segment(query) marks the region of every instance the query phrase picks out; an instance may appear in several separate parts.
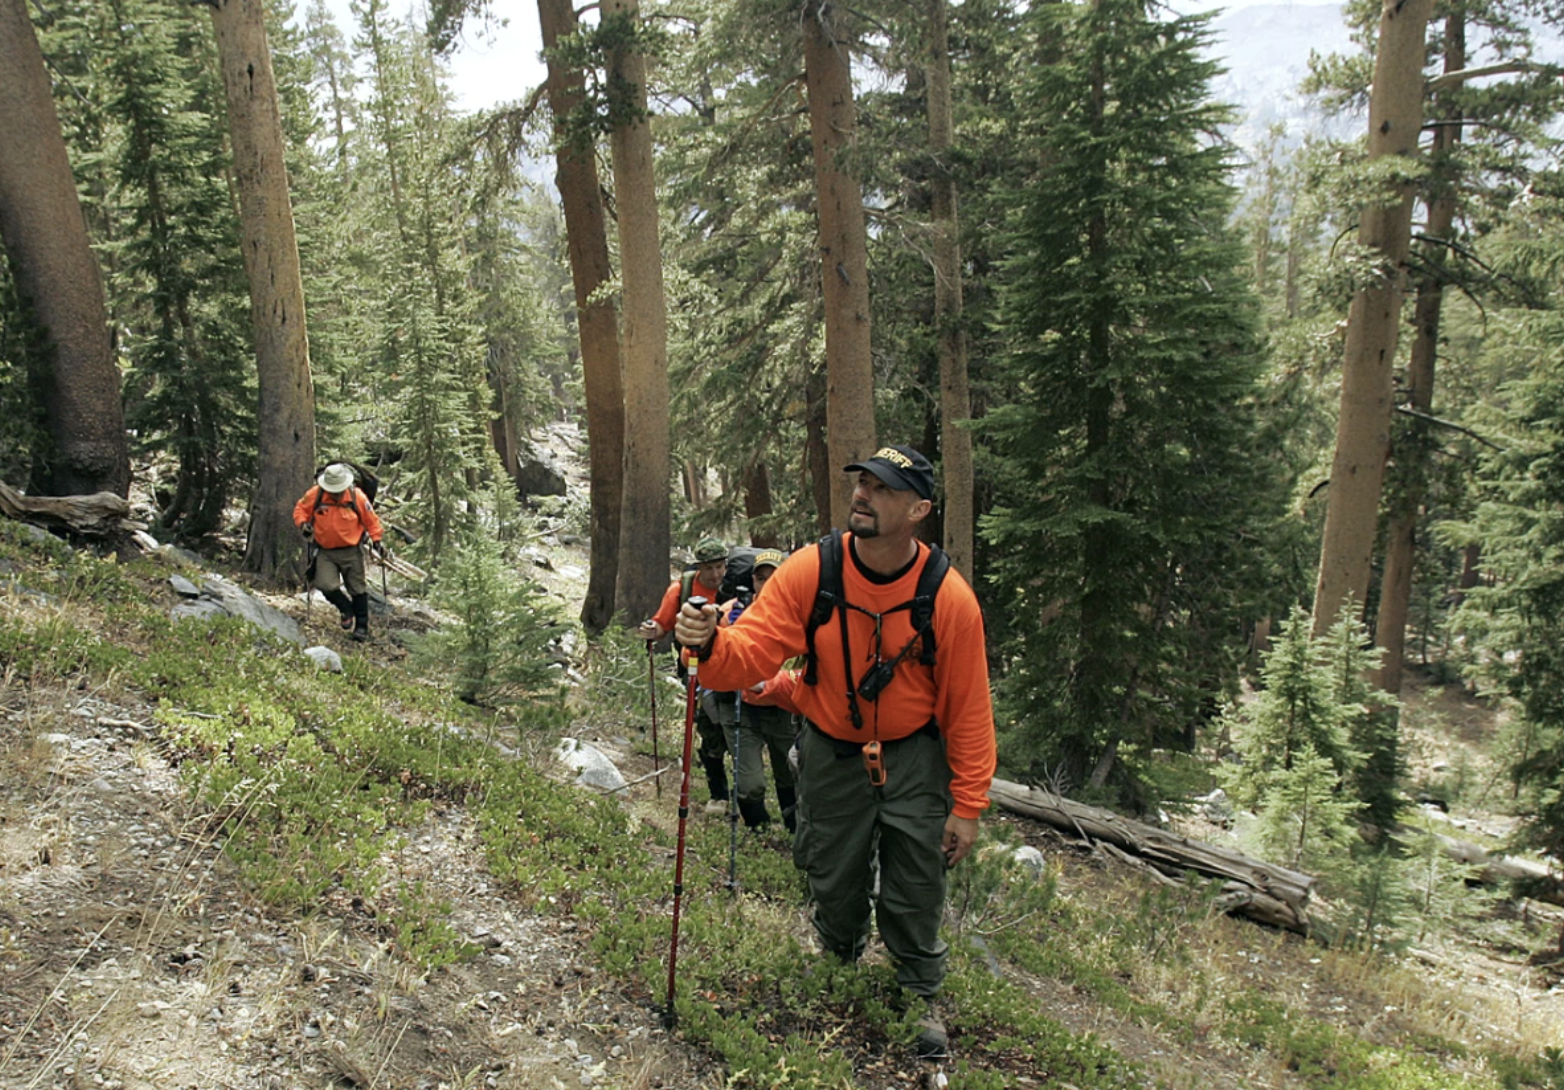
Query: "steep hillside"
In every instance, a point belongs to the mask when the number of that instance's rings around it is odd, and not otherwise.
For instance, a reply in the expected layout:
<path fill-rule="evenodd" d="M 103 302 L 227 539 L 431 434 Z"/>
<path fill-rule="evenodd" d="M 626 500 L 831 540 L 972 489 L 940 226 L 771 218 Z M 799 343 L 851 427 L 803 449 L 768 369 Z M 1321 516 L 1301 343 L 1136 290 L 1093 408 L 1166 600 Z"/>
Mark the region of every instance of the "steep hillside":
<path fill-rule="evenodd" d="M 949 923 L 955 955 L 948 1019 L 958 1047 L 943 1065 L 915 1061 L 879 947 L 857 973 L 824 966 L 812 956 L 805 908 L 781 832 L 730 839 L 725 817 L 692 816 L 676 1030 L 662 1023 L 677 783 L 653 774 L 649 691 L 656 689 L 663 765 L 681 726 L 676 683 L 654 673 L 631 640 L 609 640 L 576 658 L 568 702 L 489 713 L 449 699 L 439 674 L 404 648 L 427 621 L 400 592 L 369 648 L 352 647 L 316 608 L 306 635 L 342 653 L 344 674 L 321 673 L 293 648 L 233 621 L 170 623 L 172 557 L 118 563 L 70 553 L 0 523 L 0 1087 L 625 1087 L 935 1086 L 988 1087 L 1490 1087 L 1563 1085 L 1564 998 L 1529 957 L 1560 925 L 1545 905 L 1453 898 L 1409 915 L 1404 955 L 1339 951 L 1212 913 L 1209 889 L 1162 884 L 1108 852 L 1001 815 L 987 822 L 987 840 L 1039 847 L 1049 864 L 1040 878 L 992 851 L 958 874 Z M 1498 819 L 1461 808 L 1463 798 L 1488 806 L 1493 715 L 1456 691 L 1428 690 L 1415 704 L 1421 776 L 1444 783 L 1465 836 Z M 634 784 L 618 798 L 576 786 L 550 755 L 564 733 L 599 745 Z M 530 546 L 538 572 L 563 604 L 585 564 L 583 548 L 546 531 Z M 274 595 L 270 603 L 302 620 L 303 601 Z M 727 889 L 730 850 L 742 891 Z"/>

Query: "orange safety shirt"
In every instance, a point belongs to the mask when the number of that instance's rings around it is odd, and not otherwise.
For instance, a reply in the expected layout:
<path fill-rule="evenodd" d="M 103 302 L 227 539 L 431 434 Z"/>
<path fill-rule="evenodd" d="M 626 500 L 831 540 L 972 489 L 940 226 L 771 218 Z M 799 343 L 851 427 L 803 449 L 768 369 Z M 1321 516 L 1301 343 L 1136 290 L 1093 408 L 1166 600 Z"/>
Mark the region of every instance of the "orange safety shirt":
<path fill-rule="evenodd" d="M 348 502 L 348 493 L 335 494 L 323 492 L 318 485 L 308 490 L 295 506 L 293 516 L 296 527 L 313 522 L 313 538 L 321 548 L 334 549 L 359 545 L 366 534 L 373 541 L 380 542 L 383 532 L 382 525 L 363 491 L 355 487 L 351 489 L 352 503 Z"/>
<path fill-rule="evenodd" d="M 997 755 L 981 610 L 968 583 L 952 568 L 942 581 L 932 612 L 937 658 L 933 667 L 922 665 L 916 645 L 897 665 L 894 678 L 873 703 L 858 697 L 864 728 L 855 731 L 849 713 L 839 613 L 835 611 L 815 632 L 818 685 L 796 684 L 787 701 L 825 733 L 837 739 L 857 742 L 890 741 L 910 736 L 934 720 L 945 739 L 955 815 L 974 819 L 986 808 Z M 795 552 L 775 571 L 764 591 L 733 625 L 719 628 L 707 658 L 698 666 L 701 684 L 719 690 L 739 690 L 773 678 L 787 659 L 806 652 L 806 628 L 820 582 L 819 544 Z M 913 636 L 910 610 L 887 611 L 911 601 L 930 550 L 921 542 L 913 565 L 891 583 L 873 582 L 852 557 L 852 534 L 844 534 L 842 573 L 847 602 L 882 615 L 877 647 L 875 619 L 856 609 L 847 610 L 849 648 L 855 684 L 874 662 L 893 659 Z"/>
<path fill-rule="evenodd" d="M 671 631 L 674 626 L 679 608 L 682 604 L 680 600 L 682 580 L 676 578 L 667 589 L 653 618 L 664 633 Z M 720 586 L 720 578 L 717 586 L 707 586 L 698 573 L 692 583 L 691 596 L 703 597 L 715 605 Z"/>

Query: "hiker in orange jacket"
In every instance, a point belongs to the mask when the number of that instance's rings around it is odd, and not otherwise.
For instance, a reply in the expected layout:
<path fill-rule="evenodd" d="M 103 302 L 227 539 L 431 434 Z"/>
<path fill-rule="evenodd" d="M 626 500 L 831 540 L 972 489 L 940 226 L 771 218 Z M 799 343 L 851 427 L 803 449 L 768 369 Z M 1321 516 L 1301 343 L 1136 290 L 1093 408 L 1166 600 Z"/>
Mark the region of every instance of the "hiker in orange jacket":
<path fill-rule="evenodd" d="M 771 679 L 771 697 L 803 711 L 808 725 L 800 737 L 795 863 L 806 872 L 815 906 L 812 920 L 823 950 L 851 963 L 865 950 L 873 915 L 904 990 L 924 1002 L 916 1049 L 925 1057 L 945 1056 L 948 1037 L 935 1000 L 944 982 L 948 950 L 938 934 L 946 895 L 946 870 L 966 858 L 974 848 L 995 767 L 996 751 L 982 616 L 973 590 L 953 568 L 945 570 L 935 591 L 920 591 L 925 569 L 944 559 L 916 536 L 933 507 L 934 477 L 931 463 L 911 447 L 888 446 L 845 470 L 857 475 L 846 534 L 800 550 L 784 561 L 738 623 L 718 628 L 714 608 L 684 604 L 674 626 L 680 644 L 699 649 L 700 679 L 715 687 L 745 688 Z M 777 677 L 785 659 L 809 654 L 804 678 Z M 822 589 L 829 592 L 830 616 L 812 626 Z M 931 615 L 914 627 L 919 598 L 933 603 Z"/>
<path fill-rule="evenodd" d="M 355 485 L 352 467 L 334 463 L 326 468 L 295 506 L 293 516 L 296 527 L 316 546 L 307 573 L 311 583 L 339 610 L 341 627 L 356 641 L 368 641 L 368 590 L 362 546 L 367 542 L 382 556 L 382 525 L 365 493 Z M 345 582 L 348 594 L 339 587 Z"/>

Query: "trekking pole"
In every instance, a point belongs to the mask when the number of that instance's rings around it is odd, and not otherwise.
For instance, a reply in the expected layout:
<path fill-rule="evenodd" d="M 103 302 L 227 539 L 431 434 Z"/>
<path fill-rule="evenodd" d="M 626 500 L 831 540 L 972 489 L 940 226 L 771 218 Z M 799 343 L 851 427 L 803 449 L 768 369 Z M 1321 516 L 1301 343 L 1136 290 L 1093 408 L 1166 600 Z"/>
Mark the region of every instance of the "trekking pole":
<path fill-rule="evenodd" d="M 312 537 L 307 544 L 306 551 L 306 566 L 304 572 L 304 577 L 306 604 L 306 614 L 305 623 L 307 628 L 310 620 L 311 609 L 314 592 L 313 584 L 316 555 L 319 548 Z"/>
<path fill-rule="evenodd" d="M 391 603 L 389 598 L 386 559 L 386 550 L 382 543 L 377 559 L 382 573 L 382 595 L 389 615 L 392 609 Z"/>
<path fill-rule="evenodd" d="M 668 963 L 667 1008 L 664 1017 L 664 1025 L 670 1029 L 676 1024 L 675 994 L 677 953 L 686 843 L 686 832 L 689 809 L 690 773 L 698 683 L 698 657 L 693 649 L 688 649 L 686 662 L 688 673 L 686 692 L 686 707 L 678 816 L 677 839 L 671 938 Z M 693 597 L 688 601 L 699 609 L 707 603 L 703 597 Z"/>
<path fill-rule="evenodd" d="M 733 753 L 733 772 L 729 814 L 730 830 L 730 851 L 728 889 L 736 897 L 738 890 L 736 866 L 737 831 L 739 816 L 738 791 L 739 780 L 742 724 L 742 693 L 735 692 L 735 710 L 736 714 Z"/>
<path fill-rule="evenodd" d="M 658 738 L 656 687 L 656 662 L 653 641 L 647 641 L 649 672 L 649 686 L 651 705 L 651 723 L 654 765 L 654 773 L 660 773 L 660 758 Z M 660 774 L 655 778 L 656 796 L 660 799 L 661 791 L 661 779 Z"/>

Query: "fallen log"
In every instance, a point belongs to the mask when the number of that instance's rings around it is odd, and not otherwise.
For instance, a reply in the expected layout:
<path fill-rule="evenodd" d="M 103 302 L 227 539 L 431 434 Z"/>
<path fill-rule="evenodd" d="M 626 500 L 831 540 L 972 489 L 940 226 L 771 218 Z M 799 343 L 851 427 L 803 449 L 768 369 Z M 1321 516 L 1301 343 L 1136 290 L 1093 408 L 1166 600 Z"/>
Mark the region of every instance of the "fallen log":
<path fill-rule="evenodd" d="M 139 525 L 128 520 L 129 506 L 125 499 L 112 492 L 73 496 L 28 496 L 0 481 L 0 513 L 16 520 L 49 527 L 62 527 L 82 536 L 102 537 L 139 529 Z"/>
<path fill-rule="evenodd" d="M 384 556 L 374 556 L 373 559 L 389 572 L 393 572 L 406 578 L 422 582 L 429 578 L 427 572 L 408 561 L 394 554 L 388 553 Z"/>
<path fill-rule="evenodd" d="M 1478 845 L 1450 837 L 1430 830 L 1431 835 L 1447 858 L 1473 869 L 1475 879 L 1487 885 L 1517 884 L 1533 899 L 1564 907 L 1564 893 L 1558 873 L 1542 863 L 1512 856 L 1495 855 Z M 1404 838 L 1415 837 L 1420 831 L 1398 826 L 1397 835 Z"/>
<path fill-rule="evenodd" d="M 1081 804 L 1039 788 L 995 778 L 990 789 L 990 798 L 1003 809 L 1042 821 L 1059 830 L 1092 842 L 1106 843 L 1174 878 L 1191 872 L 1225 881 L 1218 905 L 1225 911 L 1306 935 L 1309 929 L 1308 904 L 1316 878 L 1127 818 L 1104 809 Z"/>

